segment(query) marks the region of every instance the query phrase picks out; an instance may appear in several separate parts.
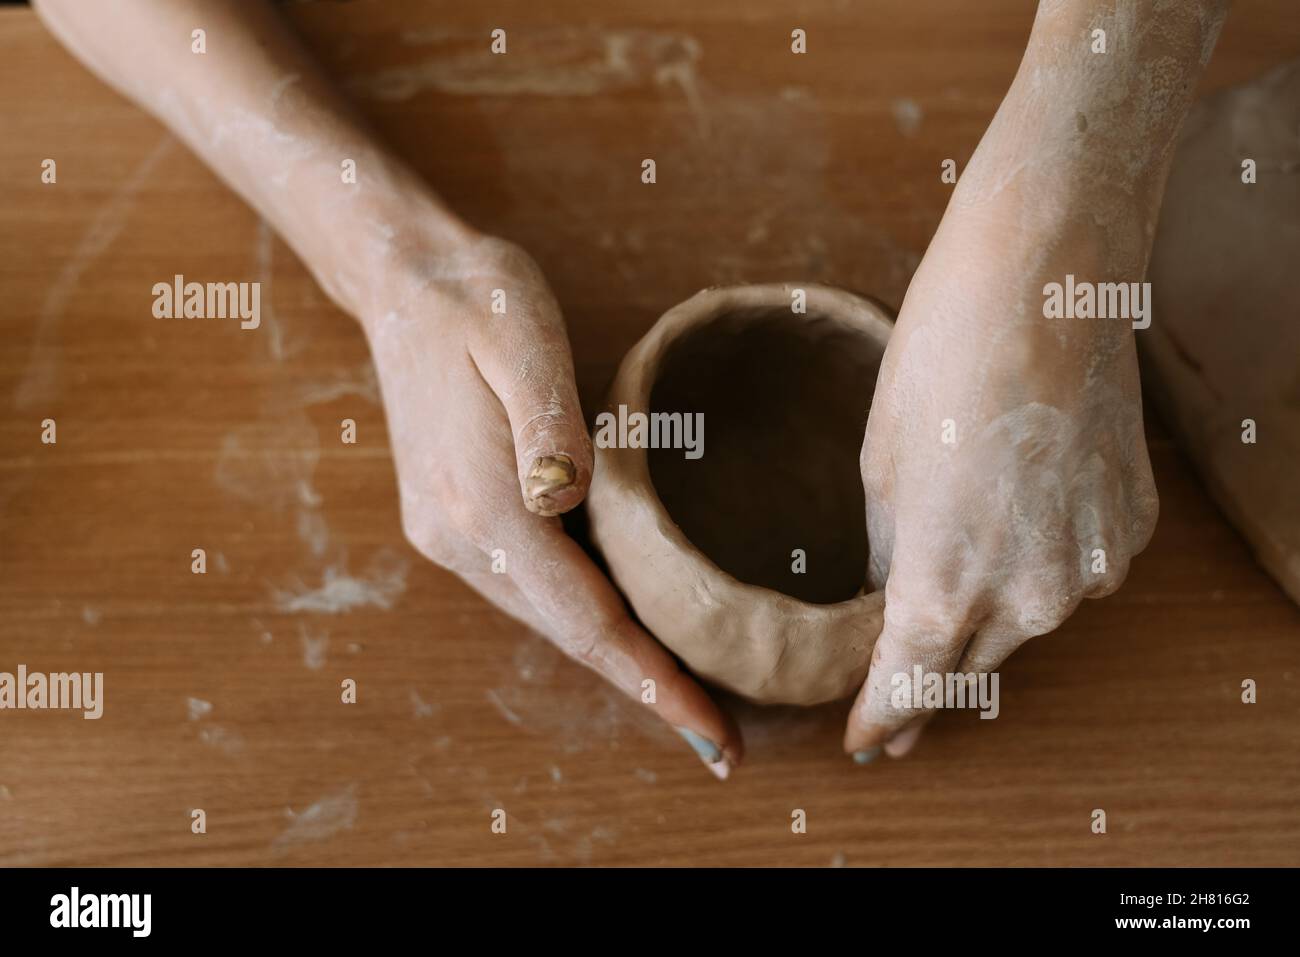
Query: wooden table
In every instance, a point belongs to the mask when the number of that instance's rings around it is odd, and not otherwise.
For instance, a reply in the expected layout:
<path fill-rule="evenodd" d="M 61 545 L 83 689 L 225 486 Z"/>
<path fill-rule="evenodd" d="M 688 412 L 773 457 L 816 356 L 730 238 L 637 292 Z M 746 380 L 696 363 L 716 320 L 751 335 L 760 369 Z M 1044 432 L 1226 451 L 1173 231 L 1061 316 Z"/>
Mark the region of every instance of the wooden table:
<path fill-rule="evenodd" d="M 857 768 L 838 749 L 845 704 L 806 711 L 737 707 L 750 746 L 747 765 L 720 785 L 670 732 L 404 545 L 381 409 L 362 334 L 324 298 L 300 263 L 166 131 L 97 82 L 54 43 L 27 9 L 0 10 L 0 319 L 0 670 L 104 671 L 107 702 L 98 722 L 65 712 L 0 711 L 0 864 L 729 864 L 733 865 L 1294 864 L 1300 861 L 1300 614 L 1253 562 L 1157 422 L 1150 429 L 1163 515 L 1154 541 L 1116 597 L 1086 604 L 1059 633 L 1033 642 L 1003 668 L 1001 719 L 942 715 L 912 758 Z M 473 222 L 523 243 L 545 267 L 570 322 L 584 403 L 592 410 L 620 357 L 664 309 L 706 284 L 805 278 L 855 288 L 896 307 L 949 195 L 937 172 L 944 157 L 964 165 L 1014 73 L 1033 17 L 1031 2 L 802 2 L 795 18 L 774 1 L 549 4 L 356 3 L 292 4 L 285 11 L 377 125 Z M 1300 52 L 1294 0 L 1238 3 L 1206 80 L 1206 89 L 1243 81 Z M 263 328 L 152 320 L 150 286 L 175 275 L 263 282 Z M 510 57 L 489 59 L 485 37 L 497 25 L 509 29 Z M 343 417 L 359 423 L 355 447 L 332 440 Z M 658 185 L 638 182 L 642 157 L 658 159 Z M 810 54 L 789 54 L 792 28 L 808 30 Z M 58 185 L 40 184 L 40 161 L 58 160 Z M 1108 834 L 1090 833 L 1092 809 L 1107 810 Z M 1242 679 L 1258 682 L 1258 704 L 1240 703 Z M 339 702 L 344 678 L 358 682 L 358 704 Z M 490 832 L 492 809 L 508 811 L 507 834 Z M 39 441 L 44 418 L 57 420 L 57 445 Z M 206 549 L 207 574 L 191 574 L 192 549 Z M 791 833 L 793 810 L 807 812 L 807 834 Z M 191 833 L 194 808 L 206 811 L 207 833 Z"/>

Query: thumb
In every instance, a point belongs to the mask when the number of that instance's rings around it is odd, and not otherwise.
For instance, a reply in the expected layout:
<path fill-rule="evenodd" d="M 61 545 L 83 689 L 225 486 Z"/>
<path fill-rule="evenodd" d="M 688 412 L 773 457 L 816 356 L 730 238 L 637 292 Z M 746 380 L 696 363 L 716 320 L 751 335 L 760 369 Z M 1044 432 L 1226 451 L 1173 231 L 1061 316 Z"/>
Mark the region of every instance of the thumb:
<path fill-rule="evenodd" d="M 543 516 L 554 516 L 569 510 L 584 500 L 593 470 L 592 448 L 576 390 L 571 355 L 558 308 L 543 309 L 497 327 L 497 336 L 485 337 L 471 353 L 486 382 L 503 404 L 511 426 L 521 493 L 527 510 Z"/>

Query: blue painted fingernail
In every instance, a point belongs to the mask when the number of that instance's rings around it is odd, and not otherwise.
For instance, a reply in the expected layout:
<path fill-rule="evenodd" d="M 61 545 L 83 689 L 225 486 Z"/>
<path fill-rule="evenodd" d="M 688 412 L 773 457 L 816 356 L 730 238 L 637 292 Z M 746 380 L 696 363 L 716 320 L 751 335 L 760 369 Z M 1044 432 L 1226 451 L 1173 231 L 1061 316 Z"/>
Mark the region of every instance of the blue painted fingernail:
<path fill-rule="evenodd" d="M 686 728 L 676 728 L 678 732 L 690 745 L 701 759 L 707 764 L 715 764 L 721 760 L 722 754 L 718 746 L 711 741 Z"/>
<path fill-rule="evenodd" d="M 876 746 L 871 748 L 857 751 L 853 755 L 854 762 L 859 765 L 865 765 L 871 763 L 879 754 L 881 750 L 880 746 Z"/>

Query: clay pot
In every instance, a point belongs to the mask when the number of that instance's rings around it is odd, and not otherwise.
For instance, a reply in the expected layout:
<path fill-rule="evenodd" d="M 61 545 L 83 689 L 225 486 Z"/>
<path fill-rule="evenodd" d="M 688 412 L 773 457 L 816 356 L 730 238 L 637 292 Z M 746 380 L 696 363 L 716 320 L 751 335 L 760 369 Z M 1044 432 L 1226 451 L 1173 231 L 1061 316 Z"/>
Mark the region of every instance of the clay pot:
<path fill-rule="evenodd" d="M 634 413 L 703 414 L 702 456 L 690 459 L 683 448 L 605 447 L 598 416 L 596 466 L 588 500 L 593 539 L 608 563 L 609 571 L 646 627 L 696 674 L 756 702 L 809 705 L 853 695 L 864 679 L 882 623 L 883 593 L 864 594 L 868 553 L 859 455 L 872 392 L 892 323 L 880 306 L 840 290 L 808 284 L 746 286 L 705 290 L 667 312 L 623 359 L 603 411 L 631 423 Z M 806 292 L 806 314 L 791 309 L 798 289 Z"/>

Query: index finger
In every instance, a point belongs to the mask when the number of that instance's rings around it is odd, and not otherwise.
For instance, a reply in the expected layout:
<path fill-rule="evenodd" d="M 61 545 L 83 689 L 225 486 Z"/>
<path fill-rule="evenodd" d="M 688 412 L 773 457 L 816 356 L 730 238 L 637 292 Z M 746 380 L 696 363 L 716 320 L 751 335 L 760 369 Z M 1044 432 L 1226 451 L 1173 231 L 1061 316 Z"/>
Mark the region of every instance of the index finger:
<path fill-rule="evenodd" d="M 554 643 L 568 656 L 590 668 L 638 702 L 648 705 L 686 739 L 710 770 L 724 780 L 743 757 L 743 743 L 737 726 L 661 644 L 632 620 L 619 593 L 580 547 L 564 532 L 558 520 L 526 516 L 527 523 L 514 538 L 515 552 L 509 559 L 510 576 L 540 614 Z"/>

